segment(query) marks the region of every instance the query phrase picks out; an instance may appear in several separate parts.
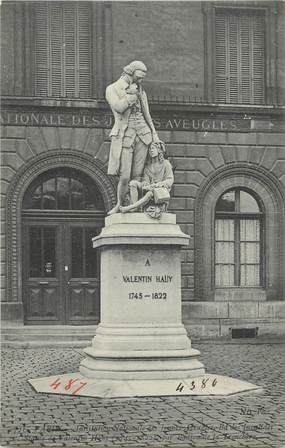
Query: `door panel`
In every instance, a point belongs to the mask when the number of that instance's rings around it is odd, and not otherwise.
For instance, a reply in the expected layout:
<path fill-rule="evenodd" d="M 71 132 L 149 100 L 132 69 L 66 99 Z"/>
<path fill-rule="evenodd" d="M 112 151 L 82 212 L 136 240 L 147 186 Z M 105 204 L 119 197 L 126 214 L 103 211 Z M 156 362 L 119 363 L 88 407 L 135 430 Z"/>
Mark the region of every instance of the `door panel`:
<path fill-rule="evenodd" d="M 40 323 L 44 321 L 52 323 L 61 323 L 61 318 L 60 297 L 61 293 L 60 288 L 60 275 L 58 267 L 58 261 L 61 253 L 60 238 L 61 230 L 59 226 L 37 225 L 31 225 L 26 228 L 25 234 L 26 250 L 24 268 L 25 272 L 24 289 L 25 319 L 26 323 Z"/>
<path fill-rule="evenodd" d="M 25 288 L 26 304 L 26 314 L 28 323 L 38 323 L 34 321 L 41 321 L 43 320 L 60 322 L 59 315 L 60 314 L 58 297 L 59 297 L 58 289 L 60 289 L 56 285 L 43 286 L 39 288 L 35 285 L 30 284 L 29 286 Z"/>
<path fill-rule="evenodd" d="M 99 295 L 99 267 L 97 251 L 92 248 L 92 238 L 98 234 L 98 230 L 90 225 L 70 225 L 69 229 L 70 253 L 70 277 L 68 281 L 67 300 L 67 318 L 69 323 L 79 323 L 86 322 L 95 323 L 99 321 L 99 306 L 100 302 Z"/>
<path fill-rule="evenodd" d="M 87 321 L 99 322 L 99 281 L 91 281 L 86 284 L 81 284 L 84 282 L 70 281 L 69 289 L 68 314 L 69 312 L 68 318 L 71 323 L 79 322 L 80 324 L 82 320 Z"/>

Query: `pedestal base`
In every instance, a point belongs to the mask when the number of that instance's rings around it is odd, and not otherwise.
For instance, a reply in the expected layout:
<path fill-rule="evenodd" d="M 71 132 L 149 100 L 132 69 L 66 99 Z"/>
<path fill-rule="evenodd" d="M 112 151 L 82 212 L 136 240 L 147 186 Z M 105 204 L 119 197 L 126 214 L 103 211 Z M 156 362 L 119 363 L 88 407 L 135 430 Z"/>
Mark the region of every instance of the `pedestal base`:
<path fill-rule="evenodd" d="M 77 372 L 68 374 L 28 380 L 37 392 L 67 395 L 72 396 L 81 396 L 101 398 L 151 397 L 160 396 L 204 396 L 219 397 L 250 392 L 261 392 L 262 388 L 250 383 L 235 379 L 219 375 L 207 374 L 197 378 L 185 378 L 181 380 L 126 380 L 122 381 L 110 380 L 102 380 L 86 378 Z"/>
<path fill-rule="evenodd" d="M 101 358 L 97 357 L 93 358 L 92 348 L 89 352 L 91 356 L 83 360 L 80 367 L 80 374 L 88 378 L 115 380 L 151 380 L 180 379 L 196 377 L 203 375 L 205 371 L 203 364 L 194 358 L 200 353 L 195 350 L 189 350 L 188 357 L 183 358 L 177 355 L 174 357 L 162 355 L 158 353 L 152 358 L 141 357 L 141 359 L 137 358 L 130 354 L 130 358 L 108 357 L 108 354 L 100 354 Z"/>
<path fill-rule="evenodd" d="M 100 324 L 97 329 L 92 346 L 83 350 L 87 356 L 80 364 L 80 373 L 87 378 L 118 380 L 147 380 L 154 379 L 159 380 L 188 378 L 197 377 L 206 373 L 203 364 L 196 359 L 200 355 L 199 351 L 191 348 L 191 344 L 183 325 L 150 325 L 112 325 Z"/>

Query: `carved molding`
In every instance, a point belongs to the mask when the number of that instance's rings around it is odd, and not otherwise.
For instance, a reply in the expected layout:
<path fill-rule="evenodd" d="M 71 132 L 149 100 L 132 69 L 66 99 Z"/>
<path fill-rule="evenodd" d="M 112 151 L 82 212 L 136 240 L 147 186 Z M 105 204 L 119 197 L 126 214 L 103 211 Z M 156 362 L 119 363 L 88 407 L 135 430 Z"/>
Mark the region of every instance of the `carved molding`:
<path fill-rule="evenodd" d="M 86 154 L 71 150 L 52 150 L 34 158 L 21 167 L 15 176 L 9 188 L 7 195 L 6 204 L 7 216 L 6 220 L 7 228 L 7 288 L 8 292 L 7 297 L 7 301 L 22 301 L 22 244 L 21 213 L 23 196 L 26 190 L 32 181 L 42 173 L 50 169 L 60 167 L 66 167 L 80 170 L 91 177 L 94 181 L 102 195 L 104 201 L 105 209 L 108 210 L 112 208 L 116 201 L 116 187 L 113 179 L 107 176 L 101 161 L 97 160 Z"/>
<path fill-rule="evenodd" d="M 215 208 L 216 202 L 221 194 L 230 188 L 243 187 L 253 191 L 262 200 L 265 216 L 265 243 L 266 249 L 265 286 L 267 293 L 267 298 L 274 298 L 285 289 L 285 279 L 282 273 L 285 269 L 285 250 L 280 243 L 285 237 L 285 197 L 281 186 L 278 180 L 273 174 L 262 168 L 243 163 L 234 163 L 219 169 L 205 179 L 198 192 L 195 203 L 195 296 L 201 300 L 214 300 L 214 232 Z"/>

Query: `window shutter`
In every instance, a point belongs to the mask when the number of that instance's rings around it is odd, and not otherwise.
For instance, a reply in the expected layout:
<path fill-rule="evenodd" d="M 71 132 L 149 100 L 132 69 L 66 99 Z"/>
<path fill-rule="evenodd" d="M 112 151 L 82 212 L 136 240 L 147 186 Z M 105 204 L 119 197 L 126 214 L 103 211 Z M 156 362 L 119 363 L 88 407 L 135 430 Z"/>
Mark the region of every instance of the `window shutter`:
<path fill-rule="evenodd" d="M 265 23 L 264 16 L 261 14 L 256 14 L 252 19 L 252 63 L 253 91 L 253 103 L 264 103 L 265 82 L 265 67 L 264 63 L 265 59 L 265 41 L 264 37 Z"/>
<path fill-rule="evenodd" d="M 91 93 L 91 47 L 90 43 L 91 39 L 91 17 L 90 13 L 89 8 L 79 3 L 77 13 L 78 24 L 77 49 L 79 57 L 78 64 L 78 74 L 79 96 L 84 98 L 90 97 Z"/>
<path fill-rule="evenodd" d="M 248 15 L 243 14 L 240 18 L 240 36 L 241 54 L 240 75 L 241 79 L 241 83 L 240 102 L 244 103 L 248 103 L 252 102 L 251 87 L 251 25 L 251 21 Z"/>
<path fill-rule="evenodd" d="M 60 4 L 56 3 L 53 4 L 49 3 L 49 8 L 50 12 L 49 16 L 50 22 L 49 26 L 50 34 L 50 52 L 51 58 L 50 62 L 51 68 L 51 77 L 50 81 L 51 89 L 51 96 L 55 96 L 58 97 L 62 96 L 63 86 L 63 72 L 62 57 L 63 53 L 62 18 L 62 9 Z"/>
<path fill-rule="evenodd" d="M 65 83 L 64 88 L 63 95 L 68 97 L 73 96 L 78 96 L 78 92 L 76 88 L 78 84 L 78 81 L 76 75 L 77 71 L 76 69 L 78 62 L 76 56 L 77 52 L 76 37 L 76 6 L 70 2 L 66 2 L 63 7 L 63 45 L 64 79 Z"/>
<path fill-rule="evenodd" d="M 222 102 L 226 102 L 228 97 L 227 91 L 228 91 L 227 81 L 228 77 L 227 66 L 227 39 L 228 41 L 226 18 L 224 14 L 218 13 L 220 14 L 216 14 L 216 96 L 218 100 Z"/>
<path fill-rule="evenodd" d="M 216 12 L 215 28 L 216 62 L 216 101 L 236 103 L 264 103 L 264 16 L 260 13 L 253 11 L 229 11 L 221 10 Z"/>
<path fill-rule="evenodd" d="M 239 28 L 238 17 L 234 14 L 229 14 L 223 11 L 217 11 L 215 25 L 216 33 L 216 97 L 218 101 L 225 102 L 232 102 L 237 103 L 239 90 L 238 87 L 238 79 L 239 81 L 238 73 L 239 63 L 238 40 Z"/>
<path fill-rule="evenodd" d="M 42 2 L 42 4 L 37 3 L 35 10 L 35 22 L 36 86 L 36 94 L 42 96 L 67 97 L 90 97 L 91 91 L 91 26 L 90 3 L 84 2 Z"/>
<path fill-rule="evenodd" d="M 42 3 L 37 5 L 35 12 L 35 77 L 35 95 L 42 96 L 49 96 L 48 89 L 49 64 L 48 49 L 48 17 L 47 2 Z"/>
<path fill-rule="evenodd" d="M 230 14 L 227 21 L 228 35 L 228 55 L 227 53 L 228 61 L 228 94 L 227 96 L 230 102 L 235 103 L 240 102 L 238 101 L 239 91 L 239 79 L 238 75 L 239 63 L 240 63 L 239 58 L 238 44 L 239 24 L 237 15 Z"/>

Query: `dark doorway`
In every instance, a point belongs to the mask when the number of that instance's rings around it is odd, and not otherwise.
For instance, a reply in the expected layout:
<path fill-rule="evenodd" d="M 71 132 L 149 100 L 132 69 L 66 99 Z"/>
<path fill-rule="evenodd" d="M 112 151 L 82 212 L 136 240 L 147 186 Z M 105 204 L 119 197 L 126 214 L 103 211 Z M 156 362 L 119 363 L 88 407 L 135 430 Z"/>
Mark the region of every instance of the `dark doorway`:
<path fill-rule="evenodd" d="M 60 168 L 48 171 L 37 178 L 30 186 L 25 195 L 23 203 L 23 240 L 24 244 L 23 279 L 25 319 L 25 324 L 78 324 L 82 325 L 98 323 L 100 316 L 99 261 L 97 252 L 92 247 L 92 238 L 100 233 L 104 220 L 105 212 L 102 198 L 94 182 L 87 176 L 76 170 Z"/>

